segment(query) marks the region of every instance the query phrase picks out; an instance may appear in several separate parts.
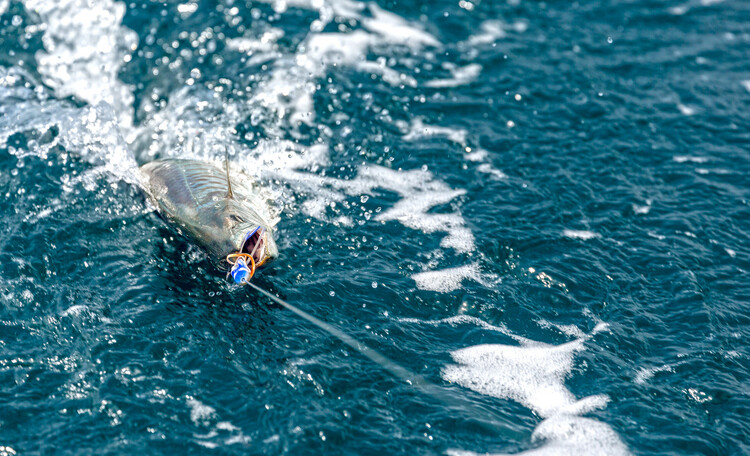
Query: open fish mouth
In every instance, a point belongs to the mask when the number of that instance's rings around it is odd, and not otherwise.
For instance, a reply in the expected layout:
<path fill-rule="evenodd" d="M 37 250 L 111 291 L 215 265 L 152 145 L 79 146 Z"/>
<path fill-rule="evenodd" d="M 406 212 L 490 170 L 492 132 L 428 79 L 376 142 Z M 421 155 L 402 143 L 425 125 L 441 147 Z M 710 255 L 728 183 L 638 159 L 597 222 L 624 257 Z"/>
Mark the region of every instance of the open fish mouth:
<path fill-rule="evenodd" d="M 266 241 L 265 237 L 266 233 L 266 229 L 259 226 L 257 228 L 247 235 L 240 251 L 253 257 L 256 267 L 258 267 L 264 264 L 268 258 L 266 254 Z"/>

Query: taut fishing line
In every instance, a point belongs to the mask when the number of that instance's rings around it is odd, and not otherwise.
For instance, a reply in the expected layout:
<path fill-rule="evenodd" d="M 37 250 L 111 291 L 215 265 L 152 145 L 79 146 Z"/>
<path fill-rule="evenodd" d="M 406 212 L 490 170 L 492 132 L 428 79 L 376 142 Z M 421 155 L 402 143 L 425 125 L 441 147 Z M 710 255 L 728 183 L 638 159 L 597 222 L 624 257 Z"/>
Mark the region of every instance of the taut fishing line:
<path fill-rule="evenodd" d="M 517 424 L 506 421 L 502 422 L 495 420 L 492 412 L 464 398 L 458 396 L 451 391 L 440 387 L 421 376 L 400 365 L 363 343 L 358 341 L 342 331 L 263 289 L 251 282 L 245 282 L 249 286 L 275 302 L 316 326 L 374 362 L 398 378 L 416 387 L 423 392 L 451 407 L 467 411 L 479 411 L 487 417 L 472 416 L 472 421 L 491 432 L 500 433 L 509 437 L 518 438 L 526 434 L 516 428 Z"/>
<path fill-rule="evenodd" d="M 423 389 L 428 385 L 436 387 L 419 375 L 397 364 L 375 350 L 364 344 L 359 342 L 349 335 L 327 323 L 315 317 L 293 305 L 281 299 L 251 282 L 247 282 L 251 287 L 311 323 L 338 339 L 350 347 L 362 354 L 394 375 L 398 378 L 408 383 Z"/>

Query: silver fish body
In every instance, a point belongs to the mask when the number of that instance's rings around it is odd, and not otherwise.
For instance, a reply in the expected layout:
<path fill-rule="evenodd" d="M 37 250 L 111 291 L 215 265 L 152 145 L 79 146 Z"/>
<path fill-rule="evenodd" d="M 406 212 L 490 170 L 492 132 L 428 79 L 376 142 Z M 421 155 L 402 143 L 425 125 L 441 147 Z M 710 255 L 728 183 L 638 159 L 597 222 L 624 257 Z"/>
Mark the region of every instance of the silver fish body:
<path fill-rule="evenodd" d="M 143 186 L 151 200 L 165 217 L 178 226 L 213 256 L 223 258 L 232 253 L 251 253 L 251 249 L 257 248 L 253 256 L 258 266 L 278 256 L 278 248 L 273 236 L 273 221 L 264 209 L 265 201 L 244 183 L 251 179 L 244 175 L 232 180 L 230 189 L 226 170 L 204 161 L 179 159 L 164 159 L 147 163 L 141 167 Z"/>

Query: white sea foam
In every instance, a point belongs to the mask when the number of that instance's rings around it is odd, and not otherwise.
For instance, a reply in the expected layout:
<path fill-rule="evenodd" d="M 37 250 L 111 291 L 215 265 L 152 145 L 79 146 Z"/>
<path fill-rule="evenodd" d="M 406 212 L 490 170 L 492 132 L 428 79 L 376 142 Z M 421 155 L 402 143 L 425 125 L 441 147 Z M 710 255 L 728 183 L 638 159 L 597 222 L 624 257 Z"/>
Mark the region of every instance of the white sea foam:
<path fill-rule="evenodd" d="M 553 328 L 557 330 L 563 334 L 580 339 L 586 338 L 586 335 L 581 329 L 574 325 L 565 325 L 553 323 L 545 319 L 541 319 L 537 321 L 540 326 L 544 328 Z"/>
<path fill-rule="evenodd" d="M 742 82 L 741 80 L 741 85 L 748 91 L 750 92 L 750 80 L 743 80 Z"/>
<path fill-rule="evenodd" d="M 251 438 L 243 434 L 241 429 L 228 421 L 219 421 L 219 417 L 215 409 L 190 396 L 186 396 L 186 403 L 190 410 L 190 418 L 194 425 L 207 429 L 206 434 L 198 433 L 193 434 L 196 443 L 207 448 L 216 448 L 221 445 L 230 445 L 250 442 Z"/>
<path fill-rule="evenodd" d="M 690 9 L 691 8 L 689 4 L 681 4 L 683 5 L 679 5 L 671 7 L 667 10 L 673 15 L 683 15 L 687 13 Z"/>
<path fill-rule="evenodd" d="M 120 24 L 126 8 L 124 3 L 107 0 L 95 2 L 84 0 L 24 0 L 26 8 L 37 13 L 47 25 L 42 39 L 45 50 L 37 53 L 38 71 L 43 75 L 45 83 L 54 89 L 58 97 L 74 96 L 93 105 L 104 102 L 114 107 L 119 124 L 127 128 L 132 125 L 133 97 L 131 88 L 118 79 L 118 71 L 138 45 L 137 35 Z"/>
<path fill-rule="evenodd" d="M 681 103 L 678 103 L 677 106 L 678 109 L 683 115 L 690 116 L 694 115 L 696 112 L 695 108 L 685 105 Z"/>
<path fill-rule="evenodd" d="M 1 78 L 0 98 L 12 97 L 13 103 L 3 103 L 0 124 L 0 144 L 6 145 L 9 136 L 20 131 L 27 132 L 31 138 L 45 137 L 44 141 L 30 140 L 27 151 L 13 150 L 16 154 L 31 153 L 44 156 L 56 145 L 75 152 L 95 166 L 84 174 L 64 180 L 64 189 L 70 189 L 73 184 L 80 182 L 93 189 L 98 176 L 103 174 L 137 184 L 136 162 L 129 150 L 125 136 L 132 133 L 133 97 L 130 88 L 118 79 L 118 72 L 137 44 L 136 34 L 120 25 L 125 9 L 124 4 L 107 0 L 95 3 L 79 0 L 50 1 L 44 0 L 26 0 L 24 4 L 27 10 L 36 13 L 43 22 L 39 27 L 44 33 L 42 39 L 44 50 L 37 53 L 37 70 L 57 98 L 73 96 L 90 104 L 80 108 L 67 101 L 55 100 L 34 77 L 16 68 L 3 69 Z M 57 130 L 57 135 L 49 135 L 50 130 Z"/>
<path fill-rule="evenodd" d="M 356 189 L 361 192 L 379 187 L 397 192 L 402 198 L 391 207 L 376 216 L 377 221 L 397 221 L 410 228 L 422 231 L 426 233 L 447 232 L 448 236 L 441 241 L 441 246 L 454 249 L 459 252 L 468 252 L 474 250 L 474 235 L 466 225 L 463 218 L 459 213 L 433 213 L 429 211 L 436 206 L 448 203 L 466 192 L 462 189 L 451 189 L 447 184 L 433 178 L 432 174 L 425 170 L 396 171 L 388 168 L 376 166 L 361 167 L 357 179 L 347 184 L 350 191 Z"/>
<path fill-rule="evenodd" d="M 574 239 L 588 240 L 601 237 L 600 234 L 591 231 L 585 230 L 579 230 L 565 229 L 562 234 L 566 237 Z"/>
<path fill-rule="evenodd" d="M 333 204 L 344 201 L 347 196 L 374 195 L 378 189 L 396 192 L 401 198 L 392 206 L 375 215 L 374 219 L 381 222 L 396 221 L 409 228 L 427 233 L 444 232 L 448 234 L 440 242 L 441 247 L 453 249 L 461 253 L 474 250 L 474 236 L 459 212 L 431 213 L 434 207 L 449 203 L 466 192 L 462 189 L 453 189 L 436 178 L 427 170 L 397 170 L 375 165 L 360 166 L 357 176 L 349 181 L 296 170 L 302 166 L 313 169 L 328 162 L 327 148 L 322 145 L 307 149 L 293 144 L 270 141 L 260 143 L 253 153 L 253 158 L 248 160 L 256 165 L 260 162 L 268 165 L 266 170 L 275 178 L 282 180 L 300 192 L 311 193 L 301 208 L 306 214 L 321 220 L 327 220 L 326 210 Z M 338 220 L 346 225 L 351 223 L 346 220 Z"/>
<path fill-rule="evenodd" d="M 383 81 L 393 86 L 403 86 L 417 87 L 417 82 L 414 77 L 405 73 L 394 70 L 388 66 L 385 59 L 379 59 L 377 62 L 373 61 L 365 61 L 358 63 L 357 68 L 361 71 L 373 74 L 380 75 Z"/>
<path fill-rule="evenodd" d="M 7 10 L 9 5 L 9 0 L 0 0 L 0 15 L 4 15 Z"/>
<path fill-rule="evenodd" d="M 522 21 L 518 21 L 511 24 L 506 24 L 498 20 L 489 20 L 482 22 L 479 28 L 480 29 L 479 33 L 471 35 L 466 42 L 470 45 L 474 46 L 494 43 L 498 40 L 507 37 L 507 30 L 511 30 L 518 33 L 522 33 L 526 31 L 528 27 L 527 23 Z"/>
<path fill-rule="evenodd" d="M 532 443 L 542 444 L 541 447 L 526 451 L 517 454 L 528 456 L 578 456 L 582 455 L 595 456 L 628 456 L 630 452 L 617 433 L 607 424 L 591 419 L 577 416 L 559 415 L 547 419 L 541 422 L 532 434 Z"/>
<path fill-rule="evenodd" d="M 574 352 L 583 349 L 583 341 L 579 339 L 559 346 L 552 346 L 544 344 L 525 346 L 510 346 L 498 344 L 473 346 L 452 352 L 452 357 L 458 365 L 447 366 L 442 373 L 446 381 L 454 382 L 483 394 L 504 399 L 512 399 L 531 409 L 544 418 L 572 408 L 576 402 L 575 397 L 563 384 L 572 367 Z"/>
<path fill-rule="evenodd" d="M 297 56 L 297 63 L 312 72 L 320 74 L 322 70 L 321 66 L 336 65 L 352 65 L 363 60 L 367 50 L 375 41 L 374 36 L 361 30 L 357 30 L 348 34 L 336 33 L 328 33 L 312 34 L 303 46 L 305 52 Z"/>
<path fill-rule="evenodd" d="M 186 3 L 178 4 L 177 9 L 178 13 L 180 13 L 181 17 L 184 19 L 196 12 L 198 8 L 198 4 L 194 2 L 188 2 Z"/>
<path fill-rule="evenodd" d="M 631 453 L 614 430 L 607 424 L 591 419 L 577 416 L 559 415 L 543 420 L 532 433 L 531 442 L 542 446 L 514 454 L 526 456 L 626 456 Z M 448 450 L 447 454 L 453 456 L 480 456 L 480 453 L 457 450 Z M 503 456 L 508 454 L 496 454 L 481 453 L 482 456 Z"/>
<path fill-rule="evenodd" d="M 123 137 L 118 134 L 118 121 L 115 117 L 111 106 L 105 103 L 94 106 L 76 107 L 65 101 L 39 99 L 39 94 L 23 86 L 24 80 L 28 81 L 31 77 L 25 77 L 15 69 L 1 69 L 0 75 L 5 74 L 5 80 L 15 80 L 17 85 L 9 87 L 0 87 L 0 100 L 10 95 L 17 99 L 12 103 L 3 103 L 0 107 L 0 146 L 7 147 L 7 140 L 13 134 L 20 131 L 31 132 L 31 136 L 42 136 L 55 126 L 59 134 L 44 142 L 31 141 L 29 153 L 45 156 L 54 146 L 61 146 L 68 150 L 75 151 L 83 158 L 96 166 L 85 174 L 66 180 L 67 186 L 82 181 L 90 188 L 98 175 L 103 173 L 130 183 L 137 183 L 136 163 Z M 12 153 L 22 154 L 13 148 Z M 24 101 L 19 102 L 17 97 L 21 97 Z"/>
<path fill-rule="evenodd" d="M 449 127 L 430 125 L 425 124 L 421 118 L 415 118 L 412 122 L 409 130 L 403 139 L 407 141 L 414 141 L 425 137 L 444 136 L 452 141 L 461 145 L 466 144 L 466 141 L 468 132 L 464 129 L 457 129 Z"/>
<path fill-rule="evenodd" d="M 706 157 L 694 156 L 673 156 L 673 160 L 678 163 L 684 163 L 688 162 L 693 163 L 706 163 L 710 160 Z"/>
<path fill-rule="evenodd" d="M 440 88 L 455 87 L 473 82 L 479 75 L 482 69 L 482 66 L 478 64 L 470 64 L 462 67 L 458 67 L 452 64 L 447 64 L 446 67 L 450 72 L 452 76 L 449 78 L 429 80 L 424 83 L 425 86 L 433 88 Z"/>
<path fill-rule="evenodd" d="M 386 82 L 393 84 L 417 85 L 414 78 L 407 75 L 397 75 L 384 65 L 365 62 L 367 52 L 393 45 L 405 45 L 413 52 L 419 51 L 425 46 L 439 46 L 439 42 L 432 36 L 399 16 L 385 10 L 373 3 L 369 4 L 370 17 L 362 16 L 363 5 L 347 1 L 315 2 L 299 1 L 292 6 L 320 10 L 321 21 L 331 21 L 331 15 L 360 19 L 366 31 L 361 29 L 348 33 L 311 33 L 301 44 L 292 59 L 279 59 L 275 62 L 271 77 L 260 82 L 249 102 L 248 106 L 261 106 L 274 117 L 294 126 L 303 123 L 312 125 L 315 117 L 313 107 L 313 95 L 316 90 L 316 80 L 324 75 L 329 66 L 352 66 L 362 71 L 379 72 Z M 287 7 L 293 4 L 286 2 L 274 2 L 275 7 Z M 278 129 L 267 132 L 282 137 Z"/>
<path fill-rule="evenodd" d="M 634 382 L 638 384 L 644 384 L 653 377 L 656 373 L 663 372 L 674 372 L 673 366 L 666 364 L 661 366 L 648 368 L 644 367 L 639 369 L 636 374 L 634 378 Z"/>
<path fill-rule="evenodd" d="M 217 418 L 216 411 L 214 408 L 204 404 L 198 400 L 191 397 L 188 397 L 186 402 L 190 409 L 190 418 L 193 423 L 198 426 L 208 426 L 211 422 Z"/>
<path fill-rule="evenodd" d="M 427 233 L 446 232 L 447 236 L 441 242 L 441 246 L 461 252 L 468 252 L 474 250 L 474 236 L 459 213 L 429 213 L 434 207 L 451 202 L 457 197 L 464 194 L 465 190 L 454 190 L 441 181 L 435 179 L 428 170 L 395 170 L 380 166 L 371 165 L 360 167 L 357 176 L 350 180 L 342 180 L 288 170 L 279 171 L 279 175 L 299 189 L 316 189 L 316 198 L 307 206 L 309 215 L 321 219 L 325 218 L 324 210 L 333 202 L 342 201 L 346 195 L 372 195 L 377 188 L 397 192 L 401 198 L 390 208 L 384 210 L 374 217 L 378 222 L 396 221 L 407 227 Z"/>
<path fill-rule="evenodd" d="M 641 205 L 633 204 L 632 207 L 635 214 L 641 215 L 645 215 L 649 213 L 651 209 L 653 201 L 651 199 L 647 199 L 645 203 L 647 203 L 645 205 Z"/>
<path fill-rule="evenodd" d="M 488 157 L 488 152 L 483 149 L 478 149 L 474 150 L 469 147 L 464 148 L 465 153 L 464 155 L 467 160 L 476 162 L 480 162 L 484 160 Z M 482 169 L 482 166 L 478 167 Z M 488 165 L 490 168 L 492 167 Z M 485 172 L 487 171 L 482 171 Z"/>
<path fill-rule="evenodd" d="M 478 265 L 473 264 L 452 268 L 423 272 L 412 275 L 412 279 L 414 279 L 418 288 L 426 290 L 441 292 L 449 292 L 460 288 L 463 280 L 470 279 L 477 281 L 482 281 Z"/>
<path fill-rule="evenodd" d="M 283 37 L 285 33 L 280 29 L 276 28 L 272 28 L 264 32 L 259 38 L 246 36 L 231 38 L 227 39 L 225 44 L 227 48 L 235 50 L 242 53 L 249 53 L 251 54 L 259 52 L 268 53 L 276 51 L 278 47 L 277 43 L 279 39 Z"/>
<path fill-rule="evenodd" d="M 215 92 L 200 86 L 183 86 L 171 94 L 169 104 L 164 108 L 157 111 L 149 109 L 153 114 L 145 120 L 139 128 L 131 147 L 140 160 L 147 161 L 155 158 L 174 157 L 210 160 L 223 156 L 225 146 L 234 142 L 234 126 L 241 119 L 242 111 L 236 104 L 221 99 Z"/>
<path fill-rule="evenodd" d="M 391 12 L 385 10 L 381 8 L 374 3 L 370 3 L 369 7 L 372 17 L 363 19 L 362 22 L 365 28 L 372 32 L 377 33 L 387 41 L 392 43 L 405 45 L 415 50 L 419 49 L 425 46 L 439 47 L 440 43 L 435 37 L 414 24 L 410 23 L 403 18 Z"/>
<path fill-rule="evenodd" d="M 452 352 L 452 358 L 459 364 L 447 366 L 442 373 L 444 378 L 484 394 L 495 397 L 513 399 L 528 407 L 544 418 L 561 413 L 576 413 L 606 405 L 606 396 L 594 396 L 578 401 L 563 384 L 572 369 L 574 353 L 584 348 L 584 342 L 591 336 L 587 335 L 561 345 L 551 345 L 524 339 L 519 346 L 496 344 L 477 345 Z M 607 324 L 599 323 L 592 332 L 592 335 L 607 328 Z"/>
<path fill-rule="evenodd" d="M 336 16 L 343 18 L 357 19 L 361 17 L 361 12 L 367 7 L 364 3 L 348 0 L 259 0 L 260 2 L 271 4 L 273 9 L 278 13 L 285 13 L 290 7 L 309 10 L 318 11 L 320 18 L 311 24 L 311 30 L 316 31 L 320 31 Z"/>
<path fill-rule="evenodd" d="M 477 167 L 477 170 L 483 173 L 489 174 L 490 175 L 497 179 L 504 179 L 509 178 L 504 172 L 493 167 L 487 163 L 483 163 Z"/>
<path fill-rule="evenodd" d="M 89 307 L 85 305 L 74 305 L 63 311 L 60 315 L 63 316 L 77 316 L 89 310 Z"/>
<path fill-rule="evenodd" d="M 507 36 L 502 22 L 497 20 L 486 20 L 480 26 L 480 32 L 469 37 L 468 43 L 472 45 L 489 44 Z"/>
<path fill-rule="evenodd" d="M 450 353 L 456 364 L 447 366 L 443 369 L 443 378 L 447 381 L 456 383 L 480 393 L 503 399 L 515 400 L 544 418 L 532 435 L 532 442 L 544 444 L 542 446 L 521 454 L 628 454 L 628 450 L 614 431 L 607 424 L 577 416 L 606 406 L 610 399 L 605 395 L 594 395 L 577 400 L 564 384 L 572 369 L 575 353 L 584 349 L 584 343 L 591 335 L 585 335 L 562 345 L 550 345 L 525 339 L 519 341 L 520 345 L 487 344 L 468 347 Z M 607 328 L 607 324 L 599 323 L 592 332 L 592 335 Z M 475 454 L 453 449 L 451 454 Z"/>
<path fill-rule="evenodd" d="M 720 3 L 721 3 L 725 0 L 701 0 L 697 1 L 692 1 L 679 5 L 672 7 L 668 9 L 669 13 L 675 15 L 684 15 L 692 9 L 698 7 L 705 7 Z"/>

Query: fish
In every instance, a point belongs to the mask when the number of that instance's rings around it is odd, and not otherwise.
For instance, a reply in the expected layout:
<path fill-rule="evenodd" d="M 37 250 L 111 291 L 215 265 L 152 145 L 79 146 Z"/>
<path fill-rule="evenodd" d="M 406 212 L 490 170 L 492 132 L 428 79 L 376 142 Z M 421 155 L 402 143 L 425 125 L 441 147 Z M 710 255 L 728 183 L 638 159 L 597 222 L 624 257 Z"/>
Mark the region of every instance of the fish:
<path fill-rule="evenodd" d="M 228 156 L 223 169 L 213 163 L 188 159 L 161 159 L 149 162 L 140 167 L 142 187 L 150 200 L 166 220 L 176 226 L 192 240 L 207 251 L 214 258 L 226 259 L 230 254 L 249 254 L 253 259 L 257 268 L 278 257 L 279 252 L 274 236 L 274 230 L 277 219 L 271 218 L 265 200 L 257 189 L 250 185 L 254 180 L 242 172 L 233 187 L 230 177 Z"/>

